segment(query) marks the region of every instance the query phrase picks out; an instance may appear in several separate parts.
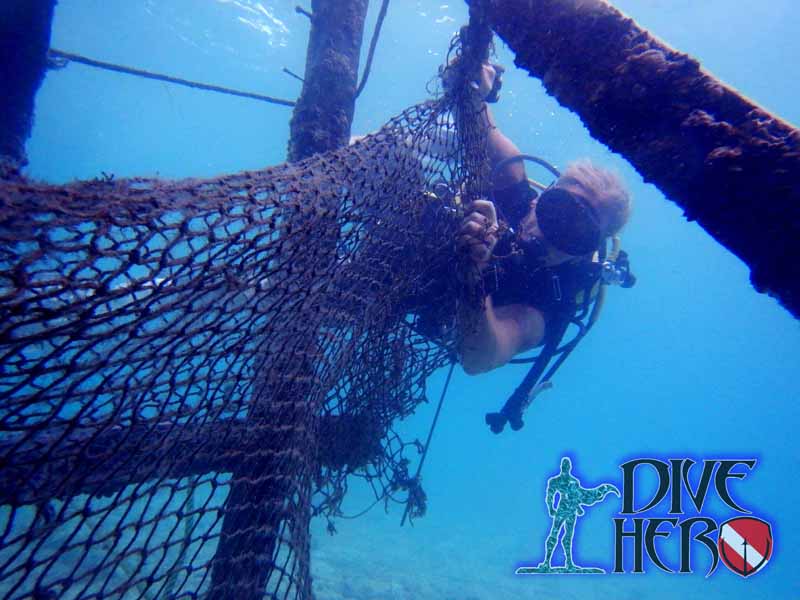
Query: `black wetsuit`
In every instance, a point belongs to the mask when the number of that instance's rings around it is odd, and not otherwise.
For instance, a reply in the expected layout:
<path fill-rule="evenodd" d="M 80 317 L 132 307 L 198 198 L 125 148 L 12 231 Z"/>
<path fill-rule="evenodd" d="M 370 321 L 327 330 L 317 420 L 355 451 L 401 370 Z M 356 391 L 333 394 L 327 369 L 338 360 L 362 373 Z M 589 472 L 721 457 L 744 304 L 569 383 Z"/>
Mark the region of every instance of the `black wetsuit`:
<path fill-rule="evenodd" d="M 506 188 L 495 191 L 492 199 L 498 211 L 498 216 L 513 229 L 499 240 L 493 252 L 493 258 L 483 275 L 485 290 L 492 297 L 493 305 L 497 307 L 515 304 L 520 304 L 534 307 L 543 313 L 546 324 L 557 318 L 574 315 L 575 299 L 579 292 L 593 285 L 591 270 L 586 268 L 586 263 L 570 261 L 554 267 L 542 266 L 532 245 L 528 247 L 516 237 L 515 232 L 519 230 L 521 221 L 529 213 L 531 201 L 537 197 L 536 191 L 525 180 Z M 439 294 L 448 293 L 442 285 L 449 275 L 444 273 L 439 277 L 434 277 L 431 281 L 430 292 L 417 299 L 411 311 L 420 315 L 420 330 L 433 339 L 447 337 L 453 328 L 453 315 L 442 311 L 440 303 L 433 300 Z"/>
<path fill-rule="evenodd" d="M 521 246 L 514 233 L 519 233 L 522 221 L 531 209 L 531 201 L 537 197 L 537 193 L 525 179 L 505 188 L 495 190 L 492 199 L 498 213 L 498 218 L 505 222 L 512 230 L 499 240 L 493 252 L 493 260 L 484 273 L 484 282 L 487 292 L 491 295 L 494 306 L 503 306 L 513 304 L 529 305 L 547 313 L 558 294 L 556 289 L 550 290 L 552 283 L 552 270 L 541 266 L 533 249 Z"/>
<path fill-rule="evenodd" d="M 570 318 L 576 311 L 576 299 L 582 291 L 590 289 L 596 281 L 597 271 L 584 260 L 573 260 L 554 266 L 543 266 L 540 259 L 542 248 L 540 244 L 524 242 L 512 232 L 500 239 L 495 247 L 491 264 L 484 273 L 484 285 L 496 307 L 517 304 L 532 306 L 542 312 L 548 325 L 555 319 Z M 531 209 L 531 201 L 537 197 L 537 193 L 530 185 L 526 179 L 506 188 L 495 190 L 493 198 L 499 216 L 516 232 L 520 231 L 522 221 Z"/>

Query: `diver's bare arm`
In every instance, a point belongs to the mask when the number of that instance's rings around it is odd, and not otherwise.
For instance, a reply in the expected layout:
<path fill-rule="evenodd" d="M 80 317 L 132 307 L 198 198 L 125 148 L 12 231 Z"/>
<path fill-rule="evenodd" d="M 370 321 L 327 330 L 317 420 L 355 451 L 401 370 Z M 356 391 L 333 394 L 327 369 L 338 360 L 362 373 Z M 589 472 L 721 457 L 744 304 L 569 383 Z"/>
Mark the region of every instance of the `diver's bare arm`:
<path fill-rule="evenodd" d="M 544 335 L 545 322 L 542 313 L 533 307 L 517 304 L 494 307 L 491 296 L 487 296 L 480 309 L 463 308 L 459 316 L 461 327 L 460 352 L 462 365 L 466 373 L 472 375 L 486 372 L 505 364 L 518 353 L 534 347 L 540 343 Z"/>
<path fill-rule="evenodd" d="M 504 159 L 519 155 L 520 151 L 512 141 L 498 129 L 493 114 L 485 100 L 494 88 L 496 78 L 501 77 L 492 63 L 485 62 L 481 67 L 476 79 L 470 83 L 472 89 L 470 106 L 466 114 L 457 112 L 457 119 L 460 128 L 465 124 L 461 117 L 469 116 L 469 121 L 477 114 L 479 124 L 484 127 L 487 135 L 487 145 L 488 157 L 492 166 L 496 165 Z M 498 172 L 494 184 L 498 188 L 507 187 L 523 180 L 526 176 L 523 161 L 513 161 Z M 443 75 L 443 84 L 446 90 L 453 83 L 453 78 L 447 75 L 454 72 L 447 69 Z"/>
<path fill-rule="evenodd" d="M 530 306 L 515 304 L 495 308 L 491 296 L 486 296 L 481 306 L 477 307 L 464 303 L 459 311 L 460 349 L 463 367 L 469 375 L 488 371 L 506 363 L 517 353 L 539 344 L 544 334 L 544 319 L 541 312 Z M 477 200 L 467 207 L 465 217 L 459 230 L 458 242 L 471 259 L 468 276 L 476 278 L 475 283 L 479 284 L 481 274 L 490 261 L 497 238 L 498 223 L 494 204 L 485 200 Z"/>
<path fill-rule="evenodd" d="M 548 482 L 546 498 L 546 503 L 548 511 L 548 514 L 552 515 L 556 509 L 554 505 L 555 495 L 555 489 L 553 485 L 552 486 L 552 480 Z"/>
<path fill-rule="evenodd" d="M 480 122 L 487 128 L 487 143 L 488 157 L 493 167 L 504 160 L 522 154 L 514 142 L 497 128 L 494 117 L 488 103 L 482 102 Z M 499 189 L 510 186 L 527 178 L 523 161 L 514 161 L 498 171 L 493 182 L 495 187 Z"/>

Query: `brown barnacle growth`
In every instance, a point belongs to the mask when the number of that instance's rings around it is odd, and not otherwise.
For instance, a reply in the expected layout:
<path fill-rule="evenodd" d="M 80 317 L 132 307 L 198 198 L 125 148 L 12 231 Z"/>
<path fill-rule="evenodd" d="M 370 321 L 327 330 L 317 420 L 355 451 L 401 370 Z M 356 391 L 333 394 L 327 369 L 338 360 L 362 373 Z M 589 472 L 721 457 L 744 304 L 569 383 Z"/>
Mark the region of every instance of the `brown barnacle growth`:
<path fill-rule="evenodd" d="M 700 81 L 703 93 L 706 94 L 709 98 L 718 100 L 722 99 L 725 93 L 725 90 L 721 83 L 711 77 L 703 77 Z"/>
<path fill-rule="evenodd" d="M 651 80 L 660 79 L 663 74 L 667 72 L 669 66 L 665 52 L 661 49 L 643 46 L 640 52 L 635 52 L 628 58 L 627 62 L 628 66 L 634 68 L 639 72 L 640 76 L 645 76 Z"/>
<path fill-rule="evenodd" d="M 742 156 L 742 148 L 726 146 L 715 147 L 707 156 L 706 161 L 707 165 L 720 160 L 727 160 L 725 161 L 736 160 Z M 742 167 L 737 166 L 731 166 L 730 170 L 742 171 Z"/>
<path fill-rule="evenodd" d="M 728 122 L 717 119 L 713 114 L 701 109 L 696 109 L 691 111 L 687 117 L 681 122 L 681 128 L 685 130 L 694 130 L 696 135 L 700 136 L 704 139 L 714 139 L 720 137 L 727 139 L 733 138 L 736 134 L 735 128 Z"/>

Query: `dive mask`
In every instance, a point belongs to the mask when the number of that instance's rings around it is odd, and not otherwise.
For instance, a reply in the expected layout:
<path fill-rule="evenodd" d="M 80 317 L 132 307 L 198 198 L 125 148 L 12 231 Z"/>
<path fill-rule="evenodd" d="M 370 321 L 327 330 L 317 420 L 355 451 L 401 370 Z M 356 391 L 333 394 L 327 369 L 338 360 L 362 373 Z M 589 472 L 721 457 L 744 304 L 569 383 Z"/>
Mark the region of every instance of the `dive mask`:
<path fill-rule="evenodd" d="M 588 254 L 598 249 L 604 237 L 599 218 L 595 209 L 586 198 L 557 187 L 550 187 L 539 196 L 535 209 L 538 226 L 547 241 L 559 250 L 573 256 L 580 256 Z"/>

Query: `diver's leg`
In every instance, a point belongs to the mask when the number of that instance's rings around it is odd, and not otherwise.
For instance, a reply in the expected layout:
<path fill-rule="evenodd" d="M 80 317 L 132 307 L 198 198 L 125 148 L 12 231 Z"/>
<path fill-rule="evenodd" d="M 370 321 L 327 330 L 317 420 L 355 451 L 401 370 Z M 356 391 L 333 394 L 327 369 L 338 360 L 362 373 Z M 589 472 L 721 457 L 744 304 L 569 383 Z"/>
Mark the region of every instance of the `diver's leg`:
<path fill-rule="evenodd" d="M 557 543 L 558 536 L 562 527 L 563 519 L 557 516 L 554 516 L 550 531 L 546 540 L 546 546 L 545 548 L 546 552 L 544 561 L 539 566 L 551 567 L 552 556 Z"/>
<path fill-rule="evenodd" d="M 562 546 L 566 557 L 565 566 L 570 569 L 575 567 L 572 556 L 572 542 L 574 534 L 577 516 L 572 516 L 566 520 L 565 532 L 562 541 Z"/>

